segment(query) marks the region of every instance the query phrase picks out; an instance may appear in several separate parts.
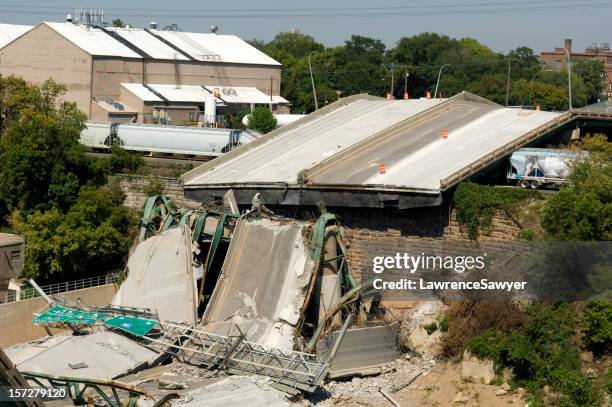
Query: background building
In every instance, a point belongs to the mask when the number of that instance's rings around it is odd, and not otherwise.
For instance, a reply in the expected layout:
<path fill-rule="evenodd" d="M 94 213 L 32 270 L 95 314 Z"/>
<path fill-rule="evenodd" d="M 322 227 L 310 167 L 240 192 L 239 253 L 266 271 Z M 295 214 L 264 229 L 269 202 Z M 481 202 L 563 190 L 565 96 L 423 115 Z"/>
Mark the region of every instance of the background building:
<path fill-rule="evenodd" d="M 606 74 L 602 78 L 603 86 L 602 97 L 607 98 L 612 97 L 612 52 L 608 43 L 595 43 L 583 52 L 577 53 L 572 51 L 572 39 L 565 39 L 564 48 L 556 47 L 554 51 L 541 52 L 541 60 L 549 67 L 556 70 L 566 70 L 567 56 L 565 49 L 569 51 L 573 63 L 571 68 L 575 69 L 577 63 L 595 59 L 603 62 Z"/>
<path fill-rule="evenodd" d="M 30 29 L 4 25 L 0 30 L 9 41 L 0 42 L 0 74 L 20 76 L 32 83 L 41 83 L 50 77 L 68 87 L 66 99 L 74 102 L 91 120 L 153 122 L 162 117 L 164 123 L 181 124 L 197 121 L 204 111 L 206 97 L 217 91 L 217 114 L 231 113 L 258 104 L 271 105 L 274 111 L 288 110 L 288 102 L 280 96 L 281 64 L 234 35 L 216 35 L 216 27 L 212 27 L 211 33 L 191 33 L 174 30 L 158 30 L 154 23 L 147 29 L 105 27 L 98 24 L 81 24 L 71 21 L 60 23 L 44 22 Z M 228 95 L 239 94 L 245 96 L 239 99 L 223 98 L 223 92 Z"/>

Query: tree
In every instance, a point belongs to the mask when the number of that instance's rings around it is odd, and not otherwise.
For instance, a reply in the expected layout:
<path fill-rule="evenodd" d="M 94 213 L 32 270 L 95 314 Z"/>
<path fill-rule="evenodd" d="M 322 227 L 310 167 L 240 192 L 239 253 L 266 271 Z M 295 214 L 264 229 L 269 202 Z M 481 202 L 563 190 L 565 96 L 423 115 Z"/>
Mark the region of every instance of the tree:
<path fill-rule="evenodd" d="M 577 75 L 579 82 L 582 86 L 586 94 L 585 96 L 587 104 L 596 103 L 600 97 L 604 85 L 602 81 L 602 76 L 605 75 L 605 71 L 603 62 L 599 60 L 588 60 L 584 61 L 581 61 L 572 69 Z"/>
<path fill-rule="evenodd" d="M 137 222 L 130 210 L 123 206 L 124 195 L 118 187 L 82 187 L 77 201 L 65 214 L 56 208 L 44 212 L 36 211 L 24 217 L 17 211 L 10 217 L 13 230 L 26 238 L 26 260 L 23 275 L 29 278 L 34 278 L 40 283 L 48 283 L 105 274 L 118 269 L 127 254 L 131 240 L 129 230 Z"/>
<path fill-rule="evenodd" d="M 85 148 L 79 143 L 80 132 L 84 127 L 85 116 L 77 109 L 74 103 L 58 102 L 58 97 L 65 91 L 65 87 L 49 80 L 40 87 L 26 85 L 9 77 L 8 81 L 0 78 L 0 88 L 18 89 L 16 94 L 3 98 L 3 126 L 0 135 L 0 219 L 15 209 L 20 209 L 26 212 L 37 209 L 44 210 L 54 207 L 65 211 L 76 201 L 80 186 L 94 178 L 92 160 L 84 155 Z"/>
<path fill-rule="evenodd" d="M 259 132 L 263 134 L 267 133 L 275 128 L 277 123 L 276 119 L 268 108 L 264 107 L 257 107 L 249 116 L 249 122 L 248 127 Z"/>
<path fill-rule="evenodd" d="M 539 61 L 539 56 L 534 54 L 532 49 L 528 47 L 522 46 L 512 50 L 507 54 L 508 58 L 514 59 L 532 64 L 537 64 Z"/>
<path fill-rule="evenodd" d="M 112 20 L 112 26 L 115 27 L 122 28 L 126 26 L 126 24 L 119 18 Z"/>
<path fill-rule="evenodd" d="M 557 240 L 612 240 L 612 174 L 609 169 L 612 164 L 612 147 L 604 135 L 585 139 L 583 143 L 583 148 L 590 152 L 589 156 L 573 164 L 571 177 L 572 185 L 564 188 L 552 197 L 545 208 L 542 225 L 551 237 Z"/>
<path fill-rule="evenodd" d="M 292 32 L 282 32 L 276 35 L 274 39 L 265 45 L 265 50 L 271 54 L 282 53 L 295 57 L 303 57 L 315 52 L 320 52 L 324 50 L 324 46 L 321 44 L 316 42 L 313 37 L 297 31 Z"/>
<path fill-rule="evenodd" d="M 369 93 L 375 95 L 384 95 L 385 91 L 389 88 L 388 71 L 383 65 L 385 58 L 385 46 L 380 40 L 367 37 L 353 35 L 350 40 L 346 41 L 344 47 L 335 48 L 333 56 L 336 62 L 336 68 L 333 78 L 338 87 L 344 94 L 348 95 L 358 93 Z"/>

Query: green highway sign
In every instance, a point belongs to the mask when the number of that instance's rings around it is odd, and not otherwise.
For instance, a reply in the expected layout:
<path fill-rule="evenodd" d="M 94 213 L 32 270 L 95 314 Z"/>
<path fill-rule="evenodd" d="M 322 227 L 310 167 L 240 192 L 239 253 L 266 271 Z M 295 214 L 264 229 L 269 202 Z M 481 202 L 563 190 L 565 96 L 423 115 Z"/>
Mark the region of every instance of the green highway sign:
<path fill-rule="evenodd" d="M 133 334 L 139 336 L 144 336 L 152 329 L 157 325 L 158 321 L 149 319 L 139 318 L 124 316 L 118 316 L 105 321 L 104 322 L 105 326 L 117 328 L 122 330 Z"/>
<path fill-rule="evenodd" d="M 105 313 L 93 312 L 70 309 L 59 306 L 55 306 L 34 318 L 32 322 L 35 324 L 52 324 L 60 322 L 61 323 L 82 324 L 91 325 L 102 319 L 109 317 L 110 315 Z"/>

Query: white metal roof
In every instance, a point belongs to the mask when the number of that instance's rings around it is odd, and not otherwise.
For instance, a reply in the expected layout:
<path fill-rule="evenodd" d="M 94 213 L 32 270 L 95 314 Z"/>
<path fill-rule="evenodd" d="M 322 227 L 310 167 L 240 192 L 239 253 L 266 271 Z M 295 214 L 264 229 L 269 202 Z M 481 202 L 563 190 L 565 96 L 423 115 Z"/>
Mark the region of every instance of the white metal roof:
<path fill-rule="evenodd" d="M 7 24 L 0 24 L 0 48 L 2 48 L 9 43 L 26 32 L 33 28 L 32 26 L 21 25 Z"/>
<path fill-rule="evenodd" d="M 233 87 L 211 86 L 183 85 L 177 88 L 174 84 L 149 84 L 145 85 L 138 83 L 122 83 L 121 85 L 142 100 L 148 102 L 159 102 L 163 100 L 157 95 L 159 95 L 171 102 L 194 103 L 204 103 L 207 98 L 213 95 L 215 89 L 219 89 L 220 96 L 216 99 L 219 103 L 234 104 L 267 104 L 290 103 L 280 96 L 273 96 L 271 101 L 269 96 L 253 87 Z"/>
<path fill-rule="evenodd" d="M 96 56 L 112 56 L 130 58 L 141 58 L 141 56 L 106 33 L 97 28 L 83 26 L 65 22 L 64 23 L 48 22 L 42 23 L 48 26 L 63 36 L 81 49 L 90 54 Z"/>
<path fill-rule="evenodd" d="M 207 92 L 202 86 L 190 85 L 182 85 L 177 88 L 176 85 L 170 84 L 147 84 L 150 88 L 154 90 L 171 102 L 183 102 L 204 103 L 207 97 L 211 97 L 211 93 Z"/>
<path fill-rule="evenodd" d="M 113 37 L 99 28 L 65 22 L 43 22 L 48 26 L 91 55 L 142 59 L 143 55 L 130 48 L 130 44 L 142 51 L 154 59 L 174 59 L 182 61 L 193 59 L 201 61 L 214 61 L 228 63 L 281 66 L 280 63 L 236 36 L 232 35 L 225 35 L 156 30 L 147 30 L 136 28 L 117 28 L 111 27 L 105 28 L 121 36 L 128 44 Z M 0 24 L 0 48 L 17 37 L 28 31 L 33 27 L 4 24 Z"/>
<path fill-rule="evenodd" d="M 238 37 L 233 35 L 227 35 L 196 33 L 172 31 L 151 30 L 152 32 L 181 49 L 195 59 L 205 61 L 211 60 L 212 61 L 217 60 L 230 63 L 269 65 L 280 66 L 281 64 Z"/>
<path fill-rule="evenodd" d="M 108 29 L 113 31 L 132 44 L 153 58 L 158 59 L 174 59 L 184 61 L 189 59 L 179 52 L 155 37 L 143 29 L 129 28 L 121 28 L 109 27 Z"/>
<path fill-rule="evenodd" d="M 123 87 L 140 99 L 146 102 L 162 102 L 163 100 L 140 83 L 121 83 L 122 88 Z"/>
<path fill-rule="evenodd" d="M 229 104 L 248 104 L 252 103 L 257 104 L 268 104 L 289 103 L 288 101 L 280 96 L 270 96 L 253 87 L 226 87 L 217 85 L 208 86 L 204 86 L 210 93 L 214 93 L 215 89 L 219 89 L 219 98 Z"/>

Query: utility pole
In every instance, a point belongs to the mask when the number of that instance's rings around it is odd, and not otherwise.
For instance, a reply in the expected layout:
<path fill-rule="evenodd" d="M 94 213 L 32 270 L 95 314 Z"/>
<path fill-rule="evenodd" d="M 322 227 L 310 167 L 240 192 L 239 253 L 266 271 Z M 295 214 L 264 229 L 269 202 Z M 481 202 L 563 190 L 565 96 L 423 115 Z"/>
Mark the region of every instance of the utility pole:
<path fill-rule="evenodd" d="M 508 61 L 507 83 L 506 89 L 505 106 L 508 107 L 509 101 L 510 80 L 511 66 L 511 61 Z"/>
<path fill-rule="evenodd" d="M 406 68 L 405 75 L 405 79 L 404 94 L 404 98 L 406 98 L 407 92 L 407 81 L 409 76 L 408 71 Z"/>
<path fill-rule="evenodd" d="M 567 66 L 568 76 L 568 96 L 569 98 L 568 103 L 569 111 L 572 111 L 572 96 L 571 75 L 571 56 L 570 52 L 567 48 L 563 48 L 567 56 L 567 62 L 568 68 Z"/>
<path fill-rule="evenodd" d="M 444 67 L 450 65 L 448 64 L 443 64 L 440 68 L 436 84 L 436 86 L 434 94 L 434 99 L 438 98 L 438 89 L 441 76 L 442 71 Z"/>
<path fill-rule="evenodd" d="M 316 92 L 313 75 L 311 63 L 311 58 L 310 58 L 312 53 L 308 55 L 308 61 L 310 73 L 312 87 L 314 100 L 315 108 L 315 110 L 318 110 L 318 104 L 317 99 Z"/>
<path fill-rule="evenodd" d="M 394 99 L 393 91 L 394 85 L 394 66 L 392 65 L 390 66 L 391 72 L 391 78 L 390 89 L 391 99 Z"/>

